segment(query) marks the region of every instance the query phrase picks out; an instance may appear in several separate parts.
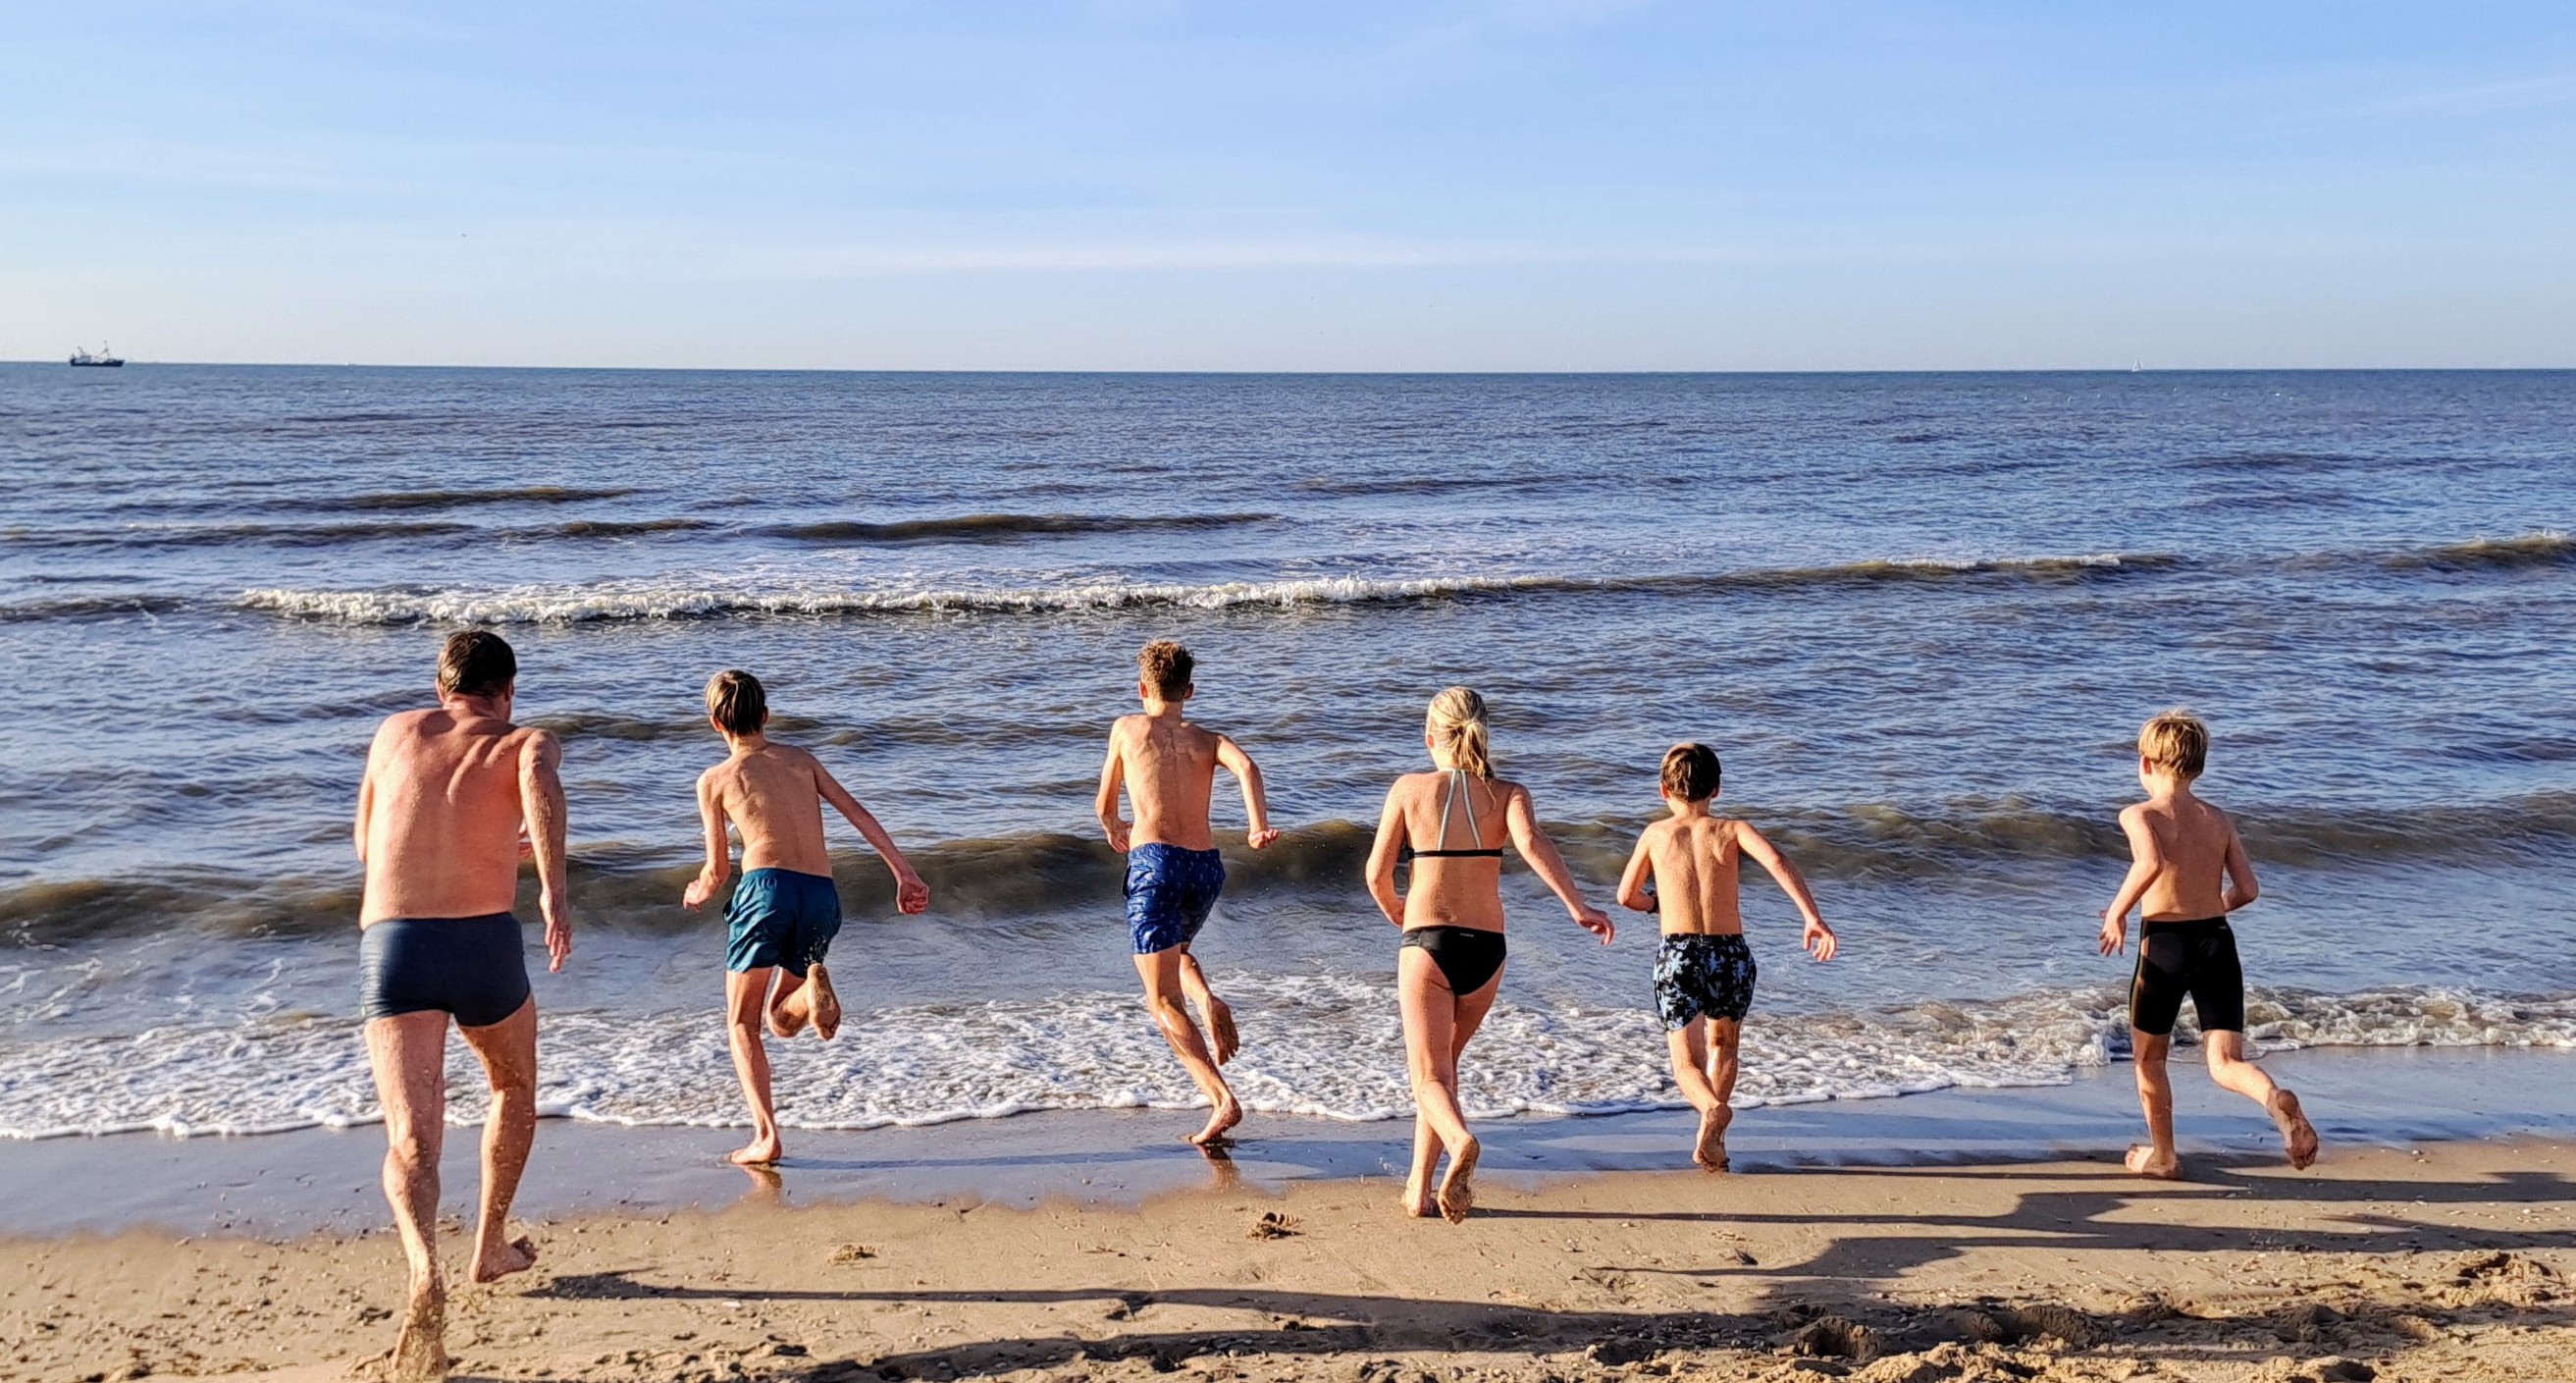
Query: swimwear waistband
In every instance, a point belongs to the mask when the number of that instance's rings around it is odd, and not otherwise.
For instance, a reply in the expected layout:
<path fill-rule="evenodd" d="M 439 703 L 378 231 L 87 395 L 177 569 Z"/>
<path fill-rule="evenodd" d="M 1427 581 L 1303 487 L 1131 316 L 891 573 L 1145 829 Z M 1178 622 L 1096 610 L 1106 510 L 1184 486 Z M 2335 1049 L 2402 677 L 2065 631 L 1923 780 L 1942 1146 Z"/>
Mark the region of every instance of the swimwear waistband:
<path fill-rule="evenodd" d="M 772 866 L 743 870 L 743 877 L 747 879 L 754 875 L 767 875 L 819 881 L 827 883 L 834 882 L 833 876 L 826 874 L 814 874 Z"/>
<path fill-rule="evenodd" d="M 2204 930 L 2227 925 L 2229 919 L 2224 914 L 2211 918 L 2184 920 L 2146 920 L 2141 924 L 2144 931 L 2181 931 Z"/>

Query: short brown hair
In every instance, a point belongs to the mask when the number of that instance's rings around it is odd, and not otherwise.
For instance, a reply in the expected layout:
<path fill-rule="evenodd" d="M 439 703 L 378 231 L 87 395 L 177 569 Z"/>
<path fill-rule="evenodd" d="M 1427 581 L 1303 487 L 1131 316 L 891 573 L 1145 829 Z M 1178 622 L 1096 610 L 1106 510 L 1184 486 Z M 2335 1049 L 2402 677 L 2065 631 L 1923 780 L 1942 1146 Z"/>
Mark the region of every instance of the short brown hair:
<path fill-rule="evenodd" d="M 734 735 L 758 734 L 765 724 L 768 714 L 764 687 L 754 675 L 738 669 L 727 669 L 712 676 L 706 685 L 705 698 L 710 718 L 723 730 Z"/>
<path fill-rule="evenodd" d="M 2197 779 L 2205 770 L 2209 736 L 2207 726 L 2187 710 L 2177 708 L 2157 715 L 2144 724 L 2138 738 L 2138 752 L 2143 760 L 2184 780 Z"/>
<path fill-rule="evenodd" d="M 437 684 L 442 696 L 495 697 L 511 687 L 517 670 L 514 651 L 505 640 L 487 630 L 475 629 L 456 632 L 445 641 L 438 665 Z"/>
<path fill-rule="evenodd" d="M 1138 654 L 1140 682 L 1158 698 L 1167 701 L 1179 700 L 1193 688 L 1194 658 L 1182 644 L 1169 640 L 1158 640 L 1145 645 Z"/>
<path fill-rule="evenodd" d="M 1708 800 L 1719 791 L 1722 775 L 1722 764 L 1717 754 L 1706 745 L 1694 741 L 1674 745 L 1663 758 L 1660 773 L 1661 786 L 1664 792 L 1686 801 L 1697 802 Z"/>

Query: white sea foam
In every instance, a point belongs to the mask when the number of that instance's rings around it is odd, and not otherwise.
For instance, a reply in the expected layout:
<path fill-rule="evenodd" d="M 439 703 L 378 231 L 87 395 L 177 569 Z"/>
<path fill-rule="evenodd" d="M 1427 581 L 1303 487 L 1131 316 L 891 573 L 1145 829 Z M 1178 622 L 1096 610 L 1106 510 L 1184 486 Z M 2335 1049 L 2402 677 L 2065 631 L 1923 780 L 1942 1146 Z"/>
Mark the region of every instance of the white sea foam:
<path fill-rule="evenodd" d="M 837 1041 L 772 1044 L 782 1122 L 794 1128 L 856 1129 L 992 1117 L 1042 1109 L 1193 1107 L 1201 1101 L 1128 994 L 1084 993 L 1025 1002 L 900 1007 L 855 1015 Z M 0 1044 L 0 1136 L 23 1138 L 106 1132 L 244 1133 L 371 1122 L 378 1114 L 357 1027 L 347 1020 L 268 1015 L 227 1026 L 171 1027 L 123 1037 L 56 1038 Z M 2124 1038 L 2117 991 L 2038 992 L 1991 1004 L 1923 1003 L 1898 1012 L 1809 1016 L 1762 1014 L 1748 1029 L 1740 1105 L 1891 1096 L 1947 1088 L 2054 1084 L 2114 1059 Z M 1229 978 L 1247 1044 L 1228 1074 L 1256 1111 L 1358 1121 L 1399 1118 L 1411 1110 L 1393 994 L 1386 986 L 1339 978 Z M 721 1126 L 744 1122 L 721 1031 L 712 1011 L 632 1016 L 578 1012 L 547 1015 L 540 1106 L 549 1115 L 628 1124 Z M 1679 1105 L 1655 1022 L 1641 1011 L 1532 1008 L 1498 1004 L 1464 1069 L 1462 1096 L 1472 1118 L 1534 1113 L 1602 1113 Z M 2340 997 L 2257 991 L 2249 1007 L 2253 1036 L 2265 1048 L 2327 1045 L 2576 1047 L 2576 996 L 2523 1002 L 2428 990 L 2387 990 Z M 451 1054 L 454 1121 L 480 1118 L 479 1083 L 460 1045 Z"/>

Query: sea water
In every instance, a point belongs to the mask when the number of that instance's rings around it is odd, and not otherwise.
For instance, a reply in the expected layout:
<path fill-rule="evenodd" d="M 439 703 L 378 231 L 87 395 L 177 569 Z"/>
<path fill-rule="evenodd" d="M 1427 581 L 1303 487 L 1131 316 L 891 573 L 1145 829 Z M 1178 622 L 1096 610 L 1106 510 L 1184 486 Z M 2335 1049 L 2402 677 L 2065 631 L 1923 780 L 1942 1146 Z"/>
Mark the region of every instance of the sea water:
<path fill-rule="evenodd" d="M 578 949 L 562 976 L 538 975 L 546 1109 L 599 1122 L 718 1125 L 743 1119 L 720 1028 L 722 922 L 678 904 L 699 859 L 693 777 L 723 754 L 699 701 L 710 672 L 742 666 L 768 683 L 779 738 L 809 747 L 881 817 L 933 886 L 929 914 L 897 916 L 886 870 L 835 823 L 847 923 L 831 959 L 850 1019 L 839 1041 L 775 1044 L 783 1122 L 844 1129 L 1197 1099 L 1141 1011 L 1119 906 L 1119 868 L 1090 815 L 1108 720 L 1132 708 L 1136 646 L 1179 637 L 1200 657 L 1194 717 L 1236 736 L 1263 766 L 1283 841 L 1250 853 L 1230 782 L 1217 795 L 1232 882 L 1198 949 L 1246 1037 L 1231 1076 L 1254 1109 L 1321 1119 L 1380 1120 L 1409 1110 L 1392 988 L 1395 935 L 1359 885 L 1368 829 L 1392 777 L 1420 767 L 1423 703 L 1452 682 L 1486 694 L 1501 772 L 1527 785 L 1593 901 L 1605 905 L 1673 741 L 1703 739 L 1725 759 L 1725 799 L 1799 861 L 1845 948 L 1824 967 L 1798 953 L 1795 911 L 1754 871 L 1746 922 L 1762 971 L 1741 1098 L 1771 1103 L 2054 1082 L 2124 1055 L 2126 961 L 2094 953 L 2096 917 L 2121 876 L 2137 722 L 2186 703 L 2214 727 L 2207 795 L 2237 814 L 2265 893 L 2238 921 L 2259 1046 L 2576 1045 L 2576 373 L 2414 373 L 1467 377 L 952 375 L 0 366 L 0 1135 L 277 1130 L 375 1117 L 356 1021 L 353 796 L 370 733 L 387 713 L 427 704 L 439 640 L 470 624 L 498 628 L 520 652 L 518 714 L 564 741 Z M 1653 919 L 1629 913 L 1604 949 L 1515 865 L 1504 997 L 1465 1066 L 1470 1113 L 1626 1111 L 1676 1103 L 1649 999 Z"/>

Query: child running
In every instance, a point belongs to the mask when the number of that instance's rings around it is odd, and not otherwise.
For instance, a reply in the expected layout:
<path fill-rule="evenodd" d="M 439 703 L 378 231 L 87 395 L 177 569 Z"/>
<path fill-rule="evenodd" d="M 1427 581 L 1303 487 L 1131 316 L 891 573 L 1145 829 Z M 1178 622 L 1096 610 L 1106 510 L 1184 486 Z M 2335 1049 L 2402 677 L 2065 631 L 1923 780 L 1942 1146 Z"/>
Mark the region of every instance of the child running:
<path fill-rule="evenodd" d="M 1194 658 L 1181 644 L 1167 640 L 1149 643 L 1138 654 L 1141 713 L 1120 717 L 1113 725 L 1096 801 L 1096 814 L 1112 848 L 1128 855 L 1125 884 L 1126 916 L 1148 1008 L 1163 1036 L 1214 1109 L 1204 1127 L 1186 1140 L 1204 1149 L 1217 1149 L 1242 1118 L 1240 1104 L 1218 1068 L 1236 1054 L 1238 1037 L 1229 1007 L 1213 993 L 1190 947 L 1221 892 L 1225 870 L 1212 836 L 1209 813 L 1215 770 L 1221 766 L 1238 779 L 1246 804 L 1249 846 L 1263 849 L 1280 835 L 1268 823 L 1262 778 L 1255 763 L 1229 738 L 1183 719 L 1184 704 L 1194 693 Z M 1122 786 L 1135 812 L 1133 826 L 1118 813 Z M 1206 1037 L 1183 1006 L 1185 997 L 1205 1019 Z"/>
<path fill-rule="evenodd" d="M 1633 911 L 1658 911 L 1662 938 L 1653 977 L 1657 1009 L 1665 1029 L 1677 1084 L 1701 1117 L 1692 1161 L 1713 1173 L 1729 1170 L 1724 1138 L 1732 1118 L 1730 1101 L 1739 1073 L 1740 1028 L 1752 1001 L 1758 968 L 1743 937 L 1739 905 L 1739 863 L 1745 855 L 1764 866 L 1805 918 L 1801 943 L 1817 962 L 1831 961 L 1839 946 L 1798 870 L 1748 822 L 1712 815 L 1711 804 L 1720 792 L 1722 767 L 1717 754 L 1705 745 L 1685 742 L 1670 749 L 1662 761 L 1659 790 L 1670 817 L 1648 827 L 1640 838 L 1620 884 L 1619 901 Z"/>
<path fill-rule="evenodd" d="M 2315 1161 L 2320 1143 L 2296 1096 L 2246 1059 L 2244 982 L 2228 914 L 2255 901 L 2260 891 L 2249 859 L 2229 817 L 2195 795 L 2192 785 L 2205 769 L 2209 733 L 2202 721 L 2180 709 L 2147 720 L 2138 737 L 2138 777 L 2148 799 L 2119 813 L 2134 859 L 2111 905 L 2103 912 L 2098 949 L 2108 957 L 2125 949 L 2127 913 L 2138 907 L 2142 924 L 2130 1002 L 2134 1066 L 2151 1145 L 2130 1147 L 2125 1166 L 2139 1176 L 2179 1180 L 2167 1059 L 2183 999 L 2190 996 L 2214 1082 L 2261 1104 L 2279 1129 L 2291 1166 L 2304 1169 Z"/>
<path fill-rule="evenodd" d="M 765 1013 L 770 1032 L 785 1040 L 811 1025 L 823 1041 L 835 1037 L 843 1016 L 823 961 L 842 919 L 825 838 L 822 805 L 826 800 L 848 820 L 893 870 L 899 911 L 916 915 L 928 908 L 929 890 L 875 818 L 806 751 L 770 742 L 763 731 L 769 717 L 763 685 L 749 672 L 728 669 L 713 676 L 704 689 L 710 724 L 726 739 L 730 756 L 701 775 L 697 788 L 706 848 L 706 865 L 684 892 L 683 905 L 695 911 L 715 896 L 731 872 L 727 822 L 742 836 L 744 873 L 726 911 L 728 934 L 726 993 L 731 1054 L 754 1117 L 754 1137 L 729 1160 L 748 1167 L 775 1163 L 783 1157 L 761 1024 Z"/>

